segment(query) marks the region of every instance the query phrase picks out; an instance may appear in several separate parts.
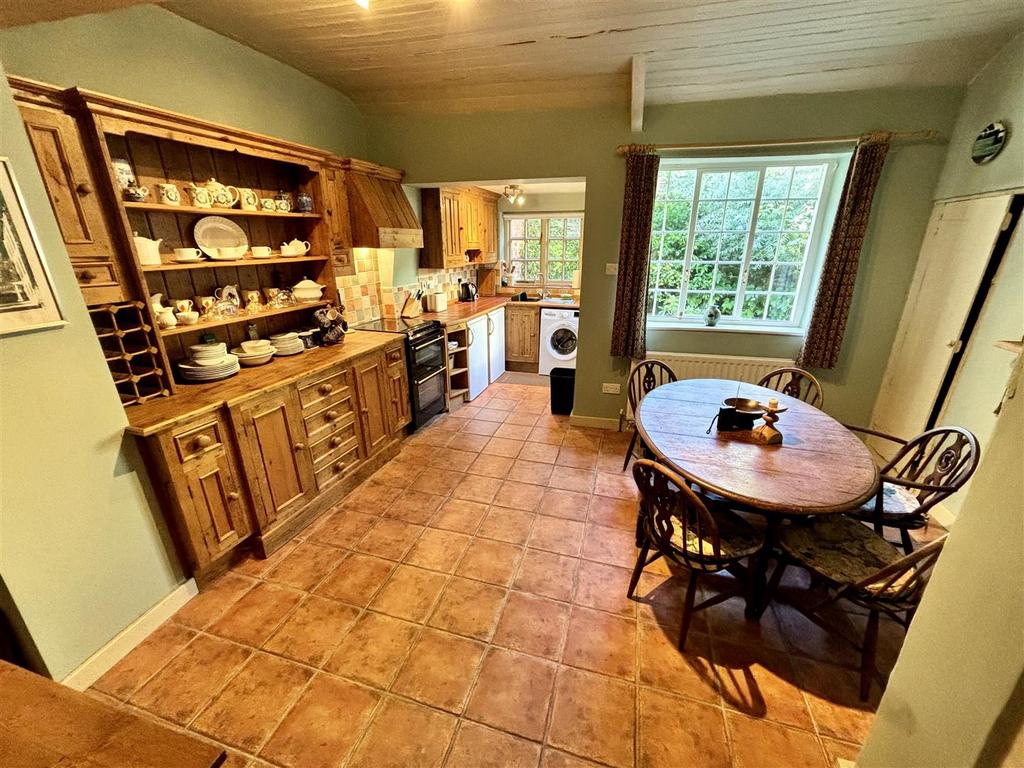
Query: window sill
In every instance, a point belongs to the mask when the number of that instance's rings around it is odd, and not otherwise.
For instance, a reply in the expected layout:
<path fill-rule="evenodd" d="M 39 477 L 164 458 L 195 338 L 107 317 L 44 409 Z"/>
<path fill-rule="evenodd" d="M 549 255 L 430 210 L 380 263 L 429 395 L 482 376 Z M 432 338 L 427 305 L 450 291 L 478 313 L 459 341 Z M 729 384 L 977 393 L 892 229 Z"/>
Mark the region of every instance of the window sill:
<path fill-rule="evenodd" d="M 721 323 L 712 327 L 701 324 L 692 324 L 665 322 L 649 321 L 646 326 L 648 331 L 681 331 L 739 333 L 754 335 L 769 335 L 802 337 L 806 335 L 806 330 L 799 328 L 762 326 L 723 325 Z"/>

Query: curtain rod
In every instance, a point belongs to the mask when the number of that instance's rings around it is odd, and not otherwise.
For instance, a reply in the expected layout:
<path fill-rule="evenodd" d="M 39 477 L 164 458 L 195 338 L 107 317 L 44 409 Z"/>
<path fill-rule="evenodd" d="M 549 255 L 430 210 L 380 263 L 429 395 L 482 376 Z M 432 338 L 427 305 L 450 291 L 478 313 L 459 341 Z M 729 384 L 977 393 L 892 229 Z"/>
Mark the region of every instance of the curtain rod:
<path fill-rule="evenodd" d="M 622 155 L 627 154 L 632 151 L 649 152 L 674 151 L 693 149 L 731 149 L 754 148 L 777 146 L 793 146 L 854 143 L 867 136 L 887 136 L 890 141 L 930 141 L 939 139 L 940 135 L 936 130 L 925 130 L 905 132 L 871 132 L 863 134 L 840 136 L 802 138 L 796 139 L 730 142 L 720 143 L 633 144 L 624 144 L 616 147 L 616 153 Z"/>

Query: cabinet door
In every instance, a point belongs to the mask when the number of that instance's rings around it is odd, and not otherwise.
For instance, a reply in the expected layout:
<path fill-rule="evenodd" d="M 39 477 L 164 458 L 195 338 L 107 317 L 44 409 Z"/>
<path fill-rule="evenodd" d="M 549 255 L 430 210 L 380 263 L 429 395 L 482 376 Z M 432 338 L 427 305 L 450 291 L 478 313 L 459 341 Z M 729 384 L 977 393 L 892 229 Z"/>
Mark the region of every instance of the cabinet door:
<path fill-rule="evenodd" d="M 501 308 L 491 312 L 486 316 L 487 321 L 489 364 L 489 381 L 493 383 L 505 372 L 506 351 L 505 346 L 505 308 Z"/>
<path fill-rule="evenodd" d="M 349 251 L 352 241 L 347 192 L 343 171 L 332 167 L 328 166 L 323 169 L 322 176 L 324 180 L 325 194 L 325 208 L 324 213 L 327 220 L 332 255 Z"/>
<path fill-rule="evenodd" d="M 360 410 L 360 421 L 364 447 L 368 456 L 374 454 L 387 440 L 390 434 L 388 414 L 390 409 L 389 385 L 386 380 L 383 356 L 378 353 L 358 360 L 353 368 Z"/>
<path fill-rule="evenodd" d="M 468 329 L 468 389 L 468 399 L 472 400 L 482 393 L 489 383 L 488 375 L 489 363 L 488 336 L 487 331 L 488 325 L 486 315 L 470 321 L 467 325 Z"/>
<path fill-rule="evenodd" d="M 509 307 L 506 310 L 506 360 L 511 362 L 524 363 L 534 363 L 538 361 L 539 311 L 531 308 L 525 309 Z"/>
<path fill-rule="evenodd" d="M 183 472 L 189 497 L 186 515 L 192 518 L 189 524 L 191 540 L 197 567 L 202 567 L 234 547 L 249 534 L 250 528 L 245 505 L 225 450 L 218 450 L 186 464 Z"/>
<path fill-rule="evenodd" d="M 498 229 L 499 225 L 497 205 L 497 201 L 489 199 L 482 200 L 481 211 L 482 247 L 486 262 L 496 260 L 498 251 Z"/>
<path fill-rule="evenodd" d="M 442 241 L 445 263 L 454 263 L 464 261 L 461 245 L 460 230 L 460 214 L 459 195 L 456 191 L 441 190 Z"/>
<path fill-rule="evenodd" d="M 19 104 L 29 138 L 63 239 L 87 304 L 121 301 L 125 298 L 113 249 L 112 239 L 97 190 L 97 184 L 90 167 L 76 120 L 63 112 Z"/>
<path fill-rule="evenodd" d="M 297 396 L 292 388 L 286 388 L 240 406 L 233 412 L 239 432 L 243 435 L 241 447 L 247 473 L 253 486 L 258 518 L 263 526 L 267 526 L 294 513 L 316 494 L 312 464 L 302 423 L 300 407 Z"/>
<path fill-rule="evenodd" d="M 461 251 L 480 249 L 479 226 L 479 198 L 472 194 L 462 193 L 459 198 L 460 235 Z"/>
<path fill-rule="evenodd" d="M 407 370 L 404 358 L 401 362 L 388 365 L 387 374 L 389 405 L 389 432 L 393 433 L 407 425 L 411 420 L 411 410 L 409 384 Z"/>

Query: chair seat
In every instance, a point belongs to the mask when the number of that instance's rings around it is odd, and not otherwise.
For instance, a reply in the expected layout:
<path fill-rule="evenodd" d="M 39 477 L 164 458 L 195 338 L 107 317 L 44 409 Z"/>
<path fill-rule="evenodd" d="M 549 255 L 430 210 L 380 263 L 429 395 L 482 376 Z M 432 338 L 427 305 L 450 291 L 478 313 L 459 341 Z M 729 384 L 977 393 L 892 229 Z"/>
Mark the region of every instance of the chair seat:
<path fill-rule="evenodd" d="M 919 511 L 921 504 L 917 497 L 909 490 L 901 486 L 890 483 L 882 483 L 883 502 L 882 521 L 894 526 L 921 527 L 925 524 L 924 516 Z M 875 498 L 872 498 L 856 509 L 848 513 L 851 517 L 870 522 L 875 522 Z"/>
<path fill-rule="evenodd" d="M 682 533 L 678 528 L 674 529 L 671 539 L 672 546 L 680 552 L 680 558 L 694 560 L 717 568 L 721 568 L 721 563 L 738 561 L 759 551 L 763 544 L 763 537 L 752 525 L 733 513 L 724 511 L 713 511 L 712 514 L 718 527 L 720 550 L 720 556 L 716 558 L 712 543 L 709 539 L 700 538 L 690 531 L 684 542 Z"/>
<path fill-rule="evenodd" d="M 860 522 L 844 516 L 831 516 L 814 520 L 812 524 L 789 526 L 783 530 L 780 541 L 783 550 L 795 560 L 821 576 L 839 585 L 858 583 L 902 558 L 904 554 Z M 896 593 L 913 574 L 911 569 L 907 574 L 886 587 L 882 584 L 867 586 L 866 592 L 882 598 L 888 592 Z"/>

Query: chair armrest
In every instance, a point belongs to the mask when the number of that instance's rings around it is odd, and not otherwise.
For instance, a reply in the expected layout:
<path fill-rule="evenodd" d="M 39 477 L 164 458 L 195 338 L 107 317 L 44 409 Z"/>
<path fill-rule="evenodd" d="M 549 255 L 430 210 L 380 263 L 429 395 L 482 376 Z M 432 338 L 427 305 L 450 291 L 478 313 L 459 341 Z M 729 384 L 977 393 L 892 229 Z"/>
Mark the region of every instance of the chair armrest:
<path fill-rule="evenodd" d="M 902 438 L 883 432 L 853 425 L 843 424 L 844 427 L 851 431 L 865 434 L 877 437 L 901 445 L 906 445 L 908 441 Z"/>
<path fill-rule="evenodd" d="M 950 486 L 922 483 L 898 477 L 883 474 L 879 476 L 882 483 L 888 483 L 916 490 L 926 491 L 935 493 L 944 492 L 949 493 L 957 489 Z"/>

